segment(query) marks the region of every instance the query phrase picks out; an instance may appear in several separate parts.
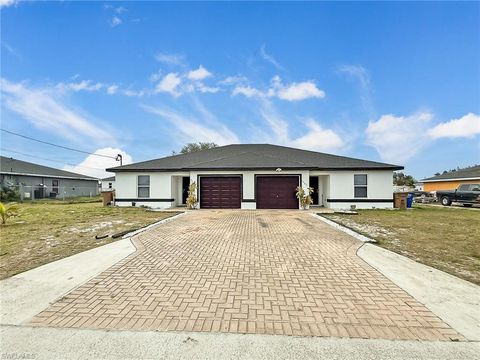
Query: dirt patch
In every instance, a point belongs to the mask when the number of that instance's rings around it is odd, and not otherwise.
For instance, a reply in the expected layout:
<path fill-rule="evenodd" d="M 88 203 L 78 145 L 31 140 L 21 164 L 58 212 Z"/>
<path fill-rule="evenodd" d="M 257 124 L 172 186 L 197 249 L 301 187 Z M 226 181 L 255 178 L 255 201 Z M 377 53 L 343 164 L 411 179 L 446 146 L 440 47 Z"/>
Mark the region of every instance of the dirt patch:
<path fill-rule="evenodd" d="M 140 228 L 174 215 L 179 212 L 153 212 L 140 208 L 128 208 L 104 207 L 98 202 L 64 203 L 48 201 L 44 203 L 27 203 L 19 204 L 18 216 L 9 220 L 6 225 L 0 227 L 1 234 L 0 241 L 0 278 L 5 278 L 50 262 L 96 247 L 118 240 L 112 239 L 111 235 L 121 232 Z M 97 235 L 103 238 L 96 239 Z"/>

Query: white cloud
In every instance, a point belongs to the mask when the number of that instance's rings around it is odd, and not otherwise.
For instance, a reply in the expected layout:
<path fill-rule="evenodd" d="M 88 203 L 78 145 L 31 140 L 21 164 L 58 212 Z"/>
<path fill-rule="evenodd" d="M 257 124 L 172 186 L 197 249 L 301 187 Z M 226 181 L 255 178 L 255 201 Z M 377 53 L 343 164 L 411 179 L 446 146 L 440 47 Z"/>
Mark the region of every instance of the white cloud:
<path fill-rule="evenodd" d="M 155 55 L 155 59 L 160 62 L 172 65 L 182 65 L 184 61 L 184 56 L 182 55 L 176 54 L 158 53 Z"/>
<path fill-rule="evenodd" d="M 302 121 L 307 130 L 303 135 L 296 137 L 291 137 L 290 134 L 289 124 L 277 113 L 270 101 L 263 101 L 261 108 L 261 114 L 270 129 L 269 133 L 264 134 L 265 141 L 287 146 L 291 146 L 314 151 L 338 151 L 345 147 L 345 143 L 340 136 L 334 131 L 330 129 L 324 129 L 318 122 L 311 118 Z"/>
<path fill-rule="evenodd" d="M 291 140 L 291 144 L 295 147 L 317 151 L 333 151 L 341 149 L 345 146 L 345 143 L 337 133 L 330 129 L 323 129 L 315 120 L 311 119 L 307 119 L 305 123 L 306 127 L 310 130 L 306 134 L 295 139 Z"/>
<path fill-rule="evenodd" d="M 79 82 L 75 82 L 67 83 L 61 82 L 56 85 L 56 88 L 63 91 L 67 90 L 71 90 L 75 92 L 82 91 L 87 91 L 92 92 L 99 91 L 103 86 L 104 85 L 98 82 L 95 83 L 91 80 L 83 80 Z"/>
<path fill-rule="evenodd" d="M 232 94 L 234 96 L 239 95 L 243 95 L 250 98 L 251 97 L 261 97 L 265 96 L 265 94 L 259 90 L 250 86 L 237 86 L 233 89 Z"/>
<path fill-rule="evenodd" d="M 240 75 L 237 75 L 233 76 L 229 76 L 224 79 L 223 80 L 218 82 L 218 84 L 223 85 L 233 85 L 247 82 L 248 79 L 244 76 Z"/>
<path fill-rule="evenodd" d="M 201 65 L 200 65 L 198 69 L 188 72 L 187 77 L 191 80 L 195 81 L 199 81 L 209 77 L 213 75 L 206 69 Z"/>
<path fill-rule="evenodd" d="M 453 119 L 447 122 L 439 124 L 429 130 L 428 133 L 429 136 L 434 139 L 443 138 L 472 138 L 480 133 L 480 116 L 472 113 L 469 113 L 458 119 Z"/>
<path fill-rule="evenodd" d="M 107 93 L 111 95 L 115 94 L 118 90 L 119 86 L 117 85 L 111 85 L 107 87 Z"/>
<path fill-rule="evenodd" d="M 113 167 L 120 166 L 119 162 L 112 158 L 101 157 L 93 155 L 88 155 L 85 159 L 76 166 L 67 165 L 62 168 L 64 170 L 87 175 L 101 179 L 112 175 L 109 173 L 104 170 L 99 170 Z M 133 161 L 132 157 L 124 151 L 117 148 L 107 147 L 96 150 L 94 153 L 98 155 L 111 156 L 116 157 L 117 153 L 122 155 L 122 164 L 125 165 L 132 163 Z"/>
<path fill-rule="evenodd" d="M 127 9 L 121 6 L 114 9 L 114 11 L 118 14 L 119 14 L 123 13 L 127 11 Z"/>
<path fill-rule="evenodd" d="M 375 108 L 372 101 L 370 76 L 366 68 L 360 65 L 343 65 L 339 67 L 338 71 L 346 74 L 350 77 L 358 81 L 360 88 L 360 95 L 363 108 L 370 118 L 370 119 L 374 119 L 376 117 L 376 113 Z"/>
<path fill-rule="evenodd" d="M 287 86 L 278 90 L 277 93 L 278 98 L 289 101 L 295 101 L 304 100 L 310 98 L 324 98 L 326 93 L 322 90 L 318 89 L 316 85 L 311 81 L 305 81 L 307 82 L 293 83 Z"/>
<path fill-rule="evenodd" d="M 128 97 L 142 97 L 146 94 L 145 93 L 143 90 L 137 91 L 129 89 L 127 89 L 123 91 L 123 94 Z"/>
<path fill-rule="evenodd" d="M 19 2 L 19 0 L 0 0 L 0 8 L 7 7 L 14 5 L 17 5 Z"/>
<path fill-rule="evenodd" d="M 111 27 L 115 27 L 121 24 L 122 24 L 123 21 L 118 17 L 117 16 L 113 16 L 110 20 L 109 23 Z"/>
<path fill-rule="evenodd" d="M 197 83 L 196 84 L 196 88 L 202 93 L 216 93 L 221 90 L 220 89 L 219 87 L 210 87 L 200 82 L 199 82 Z"/>
<path fill-rule="evenodd" d="M 180 138 L 186 142 L 196 142 L 200 141 L 205 142 L 214 142 L 220 145 L 223 145 L 240 142 L 238 138 L 227 126 L 212 119 L 209 119 L 209 125 L 203 124 L 200 118 L 183 115 L 167 109 L 148 106 L 141 106 L 144 110 L 153 114 L 157 115 L 166 120 L 177 129 L 175 136 Z"/>
<path fill-rule="evenodd" d="M 375 148 L 379 154 L 382 160 L 391 163 L 402 164 L 417 154 L 430 140 L 425 136 L 433 116 L 431 112 L 420 112 L 407 117 L 397 116 L 390 114 L 381 116 L 377 121 L 370 121 L 366 130 L 367 139 L 367 143 Z"/>
<path fill-rule="evenodd" d="M 182 81 L 178 74 L 179 73 L 168 73 L 157 85 L 155 91 L 156 93 L 163 92 L 169 93 L 173 96 L 177 97 L 181 95 L 181 93 L 178 88 Z"/>
<path fill-rule="evenodd" d="M 262 91 L 248 85 L 238 85 L 233 89 L 232 94 L 234 96 L 241 94 L 247 97 L 257 97 L 261 98 L 272 97 L 276 97 L 282 100 L 291 101 L 298 101 L 310 98 L 321 98 L 325 97 L 325 92 L 317 87 L 313 81 L 308 81 L 296 83 L 292 83 L 287 85 L 283 84 L 280 77 L 277 75 L 272 78 L 270 87 L 266 91 Z"/>
<path fill-rule="evenodd" d="M 114 141 L 112 135 L 95 124 L 95 122 L 62 104 L 58 96 L 58 90 L 47 88 L 41 89 L 29 88 L 22 83 L 12 83 L 2 78 L 1 83 L 2 105 L 11 111 L 17 113 L 38 128 L 47 129 L 63 136 L 72 140 L 78 140 L 78 136 L 84 136 L 101 143 Z"/>
<path fill-rule="evenodd" d="M 273 56 L 267 53 L 265 44 L 263 44 L 260 49 L 260 54 L 262 58 L 266 61 L 270 63 L 275 67 L 280 70 L 282 70 L 284 69 L 277 61 Z"/>
<path fill-rule="evenodd" d="M 21 60 L 22 60 L 22 56 L 11 46 L 6 42 L 4 41 L 2 41 L 1 44 L 10 54 L 16 57 Z"/>

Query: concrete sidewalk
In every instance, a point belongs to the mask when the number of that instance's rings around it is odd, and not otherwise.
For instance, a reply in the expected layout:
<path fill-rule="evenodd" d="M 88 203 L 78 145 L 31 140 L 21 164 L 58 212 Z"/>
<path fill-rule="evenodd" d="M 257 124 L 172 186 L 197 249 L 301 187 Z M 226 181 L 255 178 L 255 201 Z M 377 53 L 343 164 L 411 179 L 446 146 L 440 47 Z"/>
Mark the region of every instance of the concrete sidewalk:
<path fill-rule="evenodd" d="M 269 335 L 248 335 L 217 333 L 117 331 L 19 327 L 13 326 L 2 326 L 0 330 L 2 358 L 43 359 L 187 359 L 317 359 L 339 360 L 380 359 L 398 360 L 402 359 L 443 360 L 447 359 L 466 360 L 478 359 L 480 344 L 472 342 L 442 342 L 396 341 L 373 339 L 347 339 Z"/>

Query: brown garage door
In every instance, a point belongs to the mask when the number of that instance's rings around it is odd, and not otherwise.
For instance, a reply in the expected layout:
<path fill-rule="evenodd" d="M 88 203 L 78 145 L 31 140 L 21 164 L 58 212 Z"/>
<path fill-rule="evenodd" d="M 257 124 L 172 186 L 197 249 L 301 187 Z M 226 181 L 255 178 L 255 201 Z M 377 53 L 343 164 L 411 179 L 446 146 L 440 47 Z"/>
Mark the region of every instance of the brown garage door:
<path fill-rule="evenodd" d="M 298 209 L 298 200 L 295 195 L 299 180 L 298 176 L 272 176 L 266 177 L 262 176 L 258 176 L 257 179 L 256 189 L 257 209 Z"/>
<path fill-rule="evenodd" d="M 223 208 L 241 208 L 241 177 L 200 177 L 200 208 L 207 208 L 216 209 Z"/>

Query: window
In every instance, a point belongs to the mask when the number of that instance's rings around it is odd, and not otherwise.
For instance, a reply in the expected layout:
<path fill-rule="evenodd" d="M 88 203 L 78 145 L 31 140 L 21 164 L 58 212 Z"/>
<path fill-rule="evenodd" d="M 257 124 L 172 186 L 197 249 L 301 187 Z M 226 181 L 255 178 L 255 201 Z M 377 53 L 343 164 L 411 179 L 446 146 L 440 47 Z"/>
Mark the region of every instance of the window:
<path fill-rule="evenodd" d="M 149 198 L 150 196 L 150 176 L 148 175 L 139 175 L 137 179 L 138 189 L 138 198 Z"/>
<path fill-rule="evenodd" d="M 59 180 L 52 180 L 52 192 L 57 194 L 59 193 L 58 188 L 59 184 Z"/>
<path fill-rule="evenodd" d="M 468 191 L 469 189 L 469 185 L 467 184 L 462 184 L 464 185 L 460 185 L 458 189 L 460 191 Z"/>
<path fill-rule="evenodd" d="M 112 189 L 112 182 L 109 182 L 108 184 L 108 188 L 111 189 Z"/>
<path fill-rule="evenodd" d="M 355 174 L 354 177 L 354 197 L 357 198 L 366 198 L 367 196 L 367 175 L 365 174 Z"/>
<path fill-rule="evenodd" d="M 471 184 L 470 186 L 470 190 L 473 191 L 480 191 L 480 184 Z"/>

